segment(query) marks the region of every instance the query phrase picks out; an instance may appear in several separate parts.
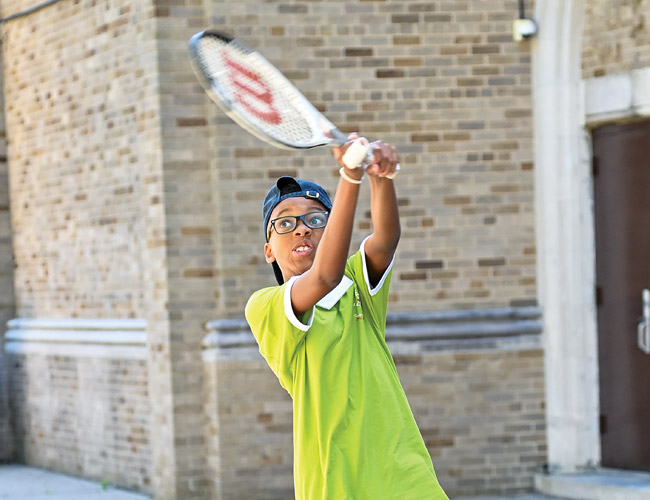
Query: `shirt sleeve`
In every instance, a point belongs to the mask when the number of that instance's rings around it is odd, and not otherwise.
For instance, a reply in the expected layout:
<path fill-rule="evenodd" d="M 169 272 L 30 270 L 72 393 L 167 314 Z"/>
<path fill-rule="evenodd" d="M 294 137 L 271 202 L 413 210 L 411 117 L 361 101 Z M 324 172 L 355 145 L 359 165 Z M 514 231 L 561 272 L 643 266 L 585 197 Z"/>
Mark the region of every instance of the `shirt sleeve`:
<path fill-rule="evenodd" d="M 368 238 L 365 238 L 360 246 L 360 250 L 349 259 L 346 268 L 346 272 L 353 280 L 363 308 L 364 314 L 370 317 L 378 331 L 385 335 L 385 328 L 390 284 L 394 259 L 393 258 L 376 286 L 372 286 L 369 280 L 365 251 L 365 244 Z"/>
<path fill-rule="evenodd" d="M 254 293 L 250 298 L 245 309 L 245 316 L 259 347 L 260 352 L 278 378 L 282 386 L 293 396 L 293 379 L 295 358 L 313 321 L 314 310 L 304 316 L 308 318 L 307 323 L 303 323 L 294 313 L 291 303 L 290 292 L 296 277 L 292 277 L 287 283 L 280 286 L 265 288 Z"/>

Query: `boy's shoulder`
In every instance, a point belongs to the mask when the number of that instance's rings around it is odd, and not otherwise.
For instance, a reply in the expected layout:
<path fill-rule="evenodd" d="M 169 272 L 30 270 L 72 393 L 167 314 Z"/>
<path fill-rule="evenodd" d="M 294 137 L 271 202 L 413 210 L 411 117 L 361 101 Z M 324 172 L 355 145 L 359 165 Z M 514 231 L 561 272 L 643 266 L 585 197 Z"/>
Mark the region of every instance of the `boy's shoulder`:
<path fill-rule="evenodd" d="M 245 310 L 247 314 L 249 309 L 272 304 L 275 300 L 282 298 L 287 284 L 279 285 L 266 287 L 253 292 L 249 298 L 245 307 Z"/>
<path fill-rule="evenodd" d="M 279 321 L 283 320 L 284 312 L 284 299 L 283 292 L 286 286 L 274 286 L 263 288 L 254 292 L 248 300 L 244 311 L 246 320 L 254 332 L 264 325 L 275 324 Z"/>
<path fill-rule="evenodd" d="M 247 318 L 254 314 L 258 314 L 265 312 L 284 311 L 285 301 L 290 300 L 287 291 L 291 283 L 297 276 L 284 283 L 285 284 L 266 287 L 260 289 L 252 293 L 247 302 L 245 309 L 245 314 Z M 363 269 L 365 264 L 361 249 L 359 249 L 348 258 L 345 268 L 344 275 L 340 284 L 320 301 L 319 304 L 322 308 L 326 302 L 329 302 L 333 295 L 340 296 L 342 291 L 347 290 L 354 282 L 358 286 L 364 286 L 364 274 Z M 325 306 L 326 309 L 331 308 L 331 304 L 329 307 Z"/>

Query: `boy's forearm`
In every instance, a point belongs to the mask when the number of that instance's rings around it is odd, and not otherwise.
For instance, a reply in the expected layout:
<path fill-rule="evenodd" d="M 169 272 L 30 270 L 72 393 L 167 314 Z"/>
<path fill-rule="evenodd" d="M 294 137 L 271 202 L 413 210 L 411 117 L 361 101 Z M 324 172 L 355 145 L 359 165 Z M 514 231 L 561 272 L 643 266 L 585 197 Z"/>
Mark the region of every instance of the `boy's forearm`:
<path fill-rule="evenodd" d="M 371 216 L 373 224 L 373 234 L 367 239 L 364 247 L 368 276 L 371 286 L 375 286 L 379 282 L 392 261 L 401 233 L 397 200 L 392 180 L 384 177 L 371 178 Z"/>
<path fill-rule="evenodd" d="M 307 311 L 323 297 L 339 284 L 344 274 L 354 222 L 354 215 L 359 189 L 358 185 L 341 180 L 338 187 L 333 205 L 313 263 L 310 269 L 298 278 L 291 289 L 291 299 L 295 314 L 301 314 Z"/>
<path fill-rule="evenodd" d="M 376 251 L 392 256 L 396 249 L 400 238 L 401 231 L 397 198 L 393 181 L 385 177 L 370 176 L 371 198 L 371 217 L 373 225 L 373 246 Z"/>
<path fill-rule="evenodd" d="M 359 186 L 340 179 L 336 195 L 326 228 L 319 246 L 320 250 L 317 254 L 311 269 L 319 278 L 332 286 L 336 286 L 343 276 L 348 255 L 354 223 L 354 216 L 359 190 Z"/>
<path fill-rule="evenodd" d="M 365 172 L 361 169 L 347 169 L 342 162 L 343 154 L 356 138 L 356 134 L 351 134 L 350 141 L 341 147 L 333 149 L 334 156 L 342 167 L 341 176 L 327 224 L 321 239 L 311 268 L 296 280 L 291 290 L 291 298 L 294 312 L 298 314 L 305 312 L 336 286 L 343 277 L 349 252 L 360 181 Z M 396 197 L 392 181 L 384 177 L 394 174 L 398 160 L 395 148 L 381 141 L 372 143 L 375 162 L 367 168 L 366 172 L 371 179 L 371 210 L 375 232 L 365 244 L 368 271 L 371 282 L 375 283 L 389 265 L 398 242 L 400 231 Z"/>

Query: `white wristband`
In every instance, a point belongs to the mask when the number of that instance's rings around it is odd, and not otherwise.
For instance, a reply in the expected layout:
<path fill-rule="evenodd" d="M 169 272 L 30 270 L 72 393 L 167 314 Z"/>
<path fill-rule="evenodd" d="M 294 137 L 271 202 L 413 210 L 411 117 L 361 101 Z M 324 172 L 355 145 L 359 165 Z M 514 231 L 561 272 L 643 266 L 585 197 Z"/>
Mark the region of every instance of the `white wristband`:
<path fill-rule="evenodd" d="M 340 176 L 345 180 L 350 183 L 359 185 L 363 183 L 362 182 L 363 176 L 362 178 L 357 180 L 349 176 L 346 171 L 345 167 L 340 167 L 339 172 Z"/>

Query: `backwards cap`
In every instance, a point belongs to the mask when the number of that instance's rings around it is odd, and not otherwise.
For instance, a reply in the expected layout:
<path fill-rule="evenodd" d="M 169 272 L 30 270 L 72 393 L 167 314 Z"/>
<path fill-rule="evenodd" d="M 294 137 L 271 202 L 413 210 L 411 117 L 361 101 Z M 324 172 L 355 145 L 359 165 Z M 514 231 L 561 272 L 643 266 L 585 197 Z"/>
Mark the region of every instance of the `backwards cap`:
<path fill-rule="evenodd" d="M 292 177 L 284 176 L 278 179 L 268 192 L 263 203 L 263 212 L 265 240 L 268 242 L 268 227 L 271 215 L 275 207 L 283 200 L 293 197 L 302 197 L 317 200 L 326 208 L 328 212 L 331 211 L 332 203 L 328 194 L 323 188 L 314 182 L 303 180 L 297 180 Z M 277 282 L 281 285 L 285 282 L 277 262 L 273 261 L 272 265 Z"/>

